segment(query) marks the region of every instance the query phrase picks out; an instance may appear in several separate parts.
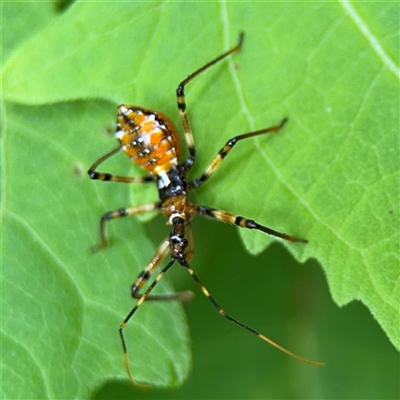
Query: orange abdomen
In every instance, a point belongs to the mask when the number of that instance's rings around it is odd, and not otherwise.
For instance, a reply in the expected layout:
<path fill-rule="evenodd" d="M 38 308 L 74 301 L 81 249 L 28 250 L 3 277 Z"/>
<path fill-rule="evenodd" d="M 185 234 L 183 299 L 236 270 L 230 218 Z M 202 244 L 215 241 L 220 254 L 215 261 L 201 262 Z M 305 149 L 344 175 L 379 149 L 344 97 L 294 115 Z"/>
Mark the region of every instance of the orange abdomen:
<path fill-rule="evenodd" d="M 137 164 L 156 177 L 162 172 L 167 172 L 174 166 L 179 165 L 180 147 L 179 135 L 175 126 L 171 120 L 162 113 L 149 110 L 140 107 L 121 105 L 118 110 L 116 135 L 122 146 L 123 151 Z"/>

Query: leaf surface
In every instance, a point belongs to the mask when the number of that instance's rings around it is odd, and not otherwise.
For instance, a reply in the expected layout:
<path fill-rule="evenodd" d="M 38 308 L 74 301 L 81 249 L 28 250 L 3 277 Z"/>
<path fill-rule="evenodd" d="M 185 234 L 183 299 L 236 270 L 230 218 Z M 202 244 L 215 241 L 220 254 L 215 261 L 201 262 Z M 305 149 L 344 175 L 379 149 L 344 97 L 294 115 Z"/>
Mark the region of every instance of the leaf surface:
<path fill-rule="evenodd" d="M 298 260 L 318 259 L 326 274 L 332 296 L 339 306 L 359 299 L 368 307 L 395 346 L 399 349 L 399 160 L 399 65 L 398 30 L 399 12 L 395 3 L 372 4 L 342 2 L 334 4 L 253 3 L 249 8 L 237 3 L 116 3 L 78 2 L 20 45 L 17 40 L 3 69 L 3 162 L 4 282 L 5 304 L 18 318 L 5 314 L 5 339 L 14 343 L 9 360 L 28 366 L 38 395 L 80 397 L 103 376 L 124 377 L 116 328 L 132 305 L 127 289 L 154 251 L 153 241 L 137 220 L 111 222 L 110 231 L 113 247 L 90 257 L 88 250 L 97 240 L 98 217 L 108 210 L 149 201 L 151 194 L 141 188 L 88 181 L 85 170 L 100 156 L 116 145 L 102 132 L 114 123 L 116 105 L 123 102 L 164 111 L 179 124 L 174 92 L 178 83 L 191 72 L 234 44 L 240 30 L 246 33 L 243 51 L 212 69 L 187 87 L 187 102 L 199 156 L 193 175 L 198 177 L 227 140 L 234 135 L 276 124 L 285 116 L 290 118 L 282 133 L 240 143 L 227 158 L 216 175 L 194 197 L 200 203 L 238 213 L 275 229 L 309 239 L 309 245 L 286 245 Z M 190 368 L 189 341 L 183 311 L 178 304 L 147 304 L 130 325 L 129 341 L 134 375 L 156 385 L 177 385 L 185 379 Z M 272 240 L 259 232 L 239 232 L 250 252 L 260 253 Z M 112 172 L 132 173 L 129 160 L 117 159 L 106 165 Z M 162 291 L 173 291 L 166 278 Z"/>

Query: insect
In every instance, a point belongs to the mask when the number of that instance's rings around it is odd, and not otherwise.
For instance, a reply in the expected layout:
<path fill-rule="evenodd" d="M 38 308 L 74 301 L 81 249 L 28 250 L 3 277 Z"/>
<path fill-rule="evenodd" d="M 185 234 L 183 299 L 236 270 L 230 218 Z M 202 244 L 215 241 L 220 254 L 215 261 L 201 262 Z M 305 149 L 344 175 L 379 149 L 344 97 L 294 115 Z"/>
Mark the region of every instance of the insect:
<path fill-rule="evenodd" d="M 196 216 L 205 216 L 243 228 L 257 230 L 291 242 L 307 243 L 307 241 L 272 229 L 247 218 L 213 208 L 192 203 L 189 199 L 189 193 L 206 182 L 217 170 L 225 158 L 237 143 L 246 139 L 279 131 L 287 121 L 286 117 L 277 125 L 256 131 L 235 136 L 227 141 L 200 177 L 191 180 L 187 177 L 196 159 L 194 140 L 186 109 L 185 87 L 190 82 L 212 66 L 231 54 L 239 51 L 242 47 L 244 34 L 241 33 L 236 45 L 192 73 L 178 85 L 176 92 L 178 108 L 188 151 L 187 160 L 181 160 L 181 147 L 178 131 L 173 122 L 163 113 L 136 106 L 122 104 L 118 108 L 116 135 L 119 142 L 117 147 L 97 160 L 88 170 L 89 178 L 96 180 L 129 183 L 156 183 L 158 189 L 159 201 L 149 204 L 124 208 L 104 214 L 100 221 L 100 247 L 108 247 L 106 228 L 107 221 L 151 211 L 158 210 L 164 214 L 171 229 L 170 233 L 162 242 L 148 264 L 139 275 L 131 287 L 131 295 L 138 301 L 120 325 L 119 333 L 122 344 L 126 369 L 132 383 L 140 384 L 133 378 L 130 368 L 127 348 L 123 331 L 129 320 L 146 300 L 155 300 L 159 301 L 172 300 L 188 301 L 192 296 L 191 292 L 156 295 L 151 292 L 167 271 L 176 263 L 186 269 L 218 312 L 222 316 L 296 359 L 315 365 L 320 366 L 324 363 L 309 360 L 295 354 L 276 343 L 264 335 L 227 314 L 214 299 L 189 264 L 194 253 L 193 238 L 191 220 Z M 99 165 L 121 151 L 125 153 L 149 174 L 145 177 L 132 177 L 116 175 L 97 171 Z M 143 293 L 141 290 L 152 274 L 170 252 L 171 258 Z"/>

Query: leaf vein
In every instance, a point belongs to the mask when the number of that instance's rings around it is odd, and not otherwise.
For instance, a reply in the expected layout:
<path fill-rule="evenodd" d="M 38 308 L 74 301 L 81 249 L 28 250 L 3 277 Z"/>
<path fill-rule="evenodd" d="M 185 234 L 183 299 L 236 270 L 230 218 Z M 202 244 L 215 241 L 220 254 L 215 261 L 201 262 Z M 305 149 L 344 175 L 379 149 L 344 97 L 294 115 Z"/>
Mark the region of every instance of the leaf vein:
<path fill-rule="evenodd" d="M 368 27 L 358 14 L 355 9 L 348 0 L 340 0 L 341 5 L 363 35 L 367 40 L 374 51 L 378 56 L 386 67 L 400 80 L 400 70 L 399 68 L 384 50 L 379 41 L 372 33 Z"/>

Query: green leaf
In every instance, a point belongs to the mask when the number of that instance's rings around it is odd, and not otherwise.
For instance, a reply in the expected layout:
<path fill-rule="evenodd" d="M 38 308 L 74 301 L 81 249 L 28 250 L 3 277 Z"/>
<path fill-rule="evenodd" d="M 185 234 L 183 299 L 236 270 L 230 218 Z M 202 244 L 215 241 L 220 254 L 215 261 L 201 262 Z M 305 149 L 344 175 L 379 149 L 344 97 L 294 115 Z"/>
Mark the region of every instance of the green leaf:
<path fill-rule="evenodd" d="M 149 259 L 154 249 L 139 223 L 132 221 L 121 221 L 119 232 L 110 227 L 113 246 L 108 250 L 91 255 L 91 247 L 98 242 L 98 219 L 109 207 L 119 208 L 127 203 L 128 185 L 116 192 L 112 186 L 100 187 L 86 177 L 86 158 L 95 159 L 99 152 L 96 148 L 79 145 L 81 141 L 107 142 L 108 138 L 98 134 L 103 126 L 113 119 L 114 109 L 109 103 L 94 102 L 90 103 L 77 102 L 52 106 L 34 107 L 8 105 L 5 137 L 7 178 L 5 182 L 3 216 L 3 238 L 5 271 L 3 275 L 5 338 L 12 342 L 19 357 L 9 357 L 10 369 L 18 372 L 20 363 L 33 365 L 29 375 L 18 376 L 20 380 L 29 379 L 32 383 L 30 391 L 40 397 L 39 388 L 46 388 L 48 398 L 87 397 L 89 391 L 107 376 L 126 377 L 122 361 L 122 351 L 118 336 L 118 326 L 133 305 L 129 292 L 129 286 Z M 131 357 L 131 368 L 137 380 L 153 382 L 159 385 L 178 385 L 186 378 L 190 364 L 189 342 L 186 321 L 181 305 L 175 302 L 145 304 L 125 330 Z M 172 288 L 165 279 L 159 286 L 158 292 L 173 292 Z"/>
<path fill-rule="evenodd" d="M 234 43 L 240 30 L 246 33 L 243 51 L 205 74 L 187 87 L 187 101 L 199 157 L 193 176 L 198 176 L 230 136 L 275 124 L 287 115 L 289 123 L 280 134 L 238 144 L 209 183 L 197 191 L 197 202 L 244 215 L 270 227 L 309 239 L 308 246 L 285 244 L 298 260 L 317 259 L 325 271 L 333 299 L 341 306 L 356 299 L 365 303 L 397 349 L 399 345 L 399 272 L 398 263 L 399 189 L 399 109 L 398 8 L 395 3 L 341 3 L 333 4 L 235 3 L 78 3 L 35 36 L 15 49 L 3 69 L 5 112 L 3 120 L 3 219 L 5 339 L 12 344 L 7 358 L 16 396 L 26 378 L 33 383 L 36 397 L 85 397 L 89 389 L 106 377 L 124 378 L 117 327 L 133 304 L 126 290 L 155 250 L 146 228 L 135 219 L 110 223 L 111 249 L 91 256 L 87 249 L 97 241 L 98 218 L 106 211 L 147 201 L 149 194 L 141 195 L 142 188 L 88 181 L 85 170 L 98 158 L 116 144 L 100 132 L 113 124 L 116 104 L 125 102 L 164 111 L 179 124 L 174 93 L 180 80 Z M 158 385 L 178 385 L 186 378 L 190 365 L 187 328 L 181 306 L 172 304 L 145 304 L 126 330 L 134 377 Z M 249 251 L 259 254 L 273 239 L 254 231 L 240 233 Z M 129 161 L 119 158 L 106 165 L 113 172 L 130 172 Z M 161 291 L 173 291 L 167 279 L 163 280 Z M 26 374 L 15 373 L 23 363 Z"/>
<path fill-rule="evenodd" d="M 2 2 L 1 6 L 2 18 L 2 53 L 1 62 L 3 66 L 15 49 L 18 49 L 19 45 L 39 31 L 48 24 L 56 17 L 54 5 L 49 2 L 16 2 L 11 1 L 7 2 Z"/>

